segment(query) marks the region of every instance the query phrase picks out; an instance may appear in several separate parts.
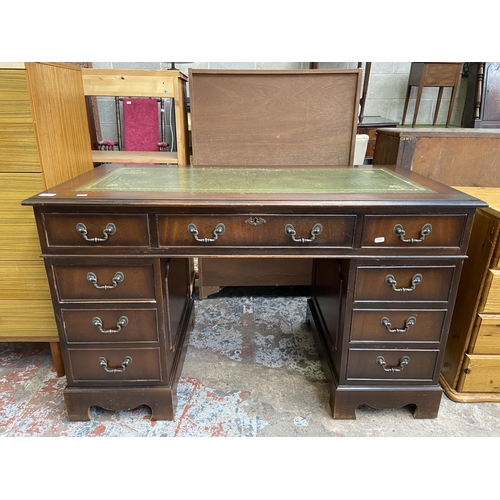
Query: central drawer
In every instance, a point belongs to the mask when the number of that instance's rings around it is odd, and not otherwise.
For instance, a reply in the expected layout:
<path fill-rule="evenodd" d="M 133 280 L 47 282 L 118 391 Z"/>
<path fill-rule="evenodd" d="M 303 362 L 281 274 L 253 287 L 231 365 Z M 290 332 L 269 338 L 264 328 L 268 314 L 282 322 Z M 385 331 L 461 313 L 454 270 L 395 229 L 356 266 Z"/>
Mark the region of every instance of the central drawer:
<path fill-rule="evenodd" d="M 400 343 L 409 342 L 420 342 L 439 343 L 443 332 L 447 309 L 430 310 L 414 309 L 388 309 L 374 310 L 354 309 L 352 315 L 350 342 L 360 342 L 385 343 L 396 342 Z"/>
<path fill-rule="evenodd" d="M 311 216 L 251 215 L 230 216 L 226 215 L 213 215 L 207 216 L 201 215 L 179 216 L 159 215 L 158 219 L 159 245 L 164 247 L 173 246 L 195 246 L 204 245 L 227 246 L 294 246 L 349 247 L 353 246 L 353 238 L 356 219 L 354 215 Z"/>
<path fill-rule="evenodd" d="M 416 381 L 430 383 L 436 376 L 437 372 L 436 365 L 439 353 L 439 350 L 394 349 L 350 349 L 348 354 L 347 375 L 347 380 L 362 380 L 366 382 L 377 382 L 381 380 L 388 381 L 408 381 L 412 380 Z"/>
<path fill-rule="evenodd" d="M 72 378 L 75 383 L 82 382 L 98 382 L 105 385 L 112 385 L 122 383 L 142 383 L 161 382 L 162 374 L 160 358 L 160 349 L 151 347 L 134 349 L 121 348 L 107 349 L 100 348 L 92 349 L 67 349 L 70 363 L 68 378 Z"/>
<path fill-rule="evenodd" d="M 71 247 L 108 246 L 112 247 L 121 246 L 136 246 L 145 247 L 150 245 L 148 218 L 147 214 L 133 214 L 129 215 L 111 214 L 68 214 L 48 213 L 42 215 L 46 240 L 48 247 Z"/>
<path fill-rule="evenodd" d="M 359 266 L 357 270 L 354 297 L 355 301 L 367 301 L 372 302 L 376 301 L 433 302 L 445 302 L 449 300 L 451 284 L 456 269 L 456 265 L 438 266 L 421 265 L 423 266 Z"/>
<path fill-rule="evenodd" d="M 62 309 L 61 313 L 65 337 L 68 344 L 121 342 L 119 343 L 158 342 L 157 315 L 156 309 L 138 309 L 125 308 L 121 309 Z"/>
<path fill-rule="evenodd" d="M 82 265 L 70 265 L 54 264 L 53 267 L 59 301 L 120 301 L 127 300 L 155 302 L 154 270 L 152 264 L 139 265 L 135 266 L 127 265 L 100 265 L 96 264 Z"/>

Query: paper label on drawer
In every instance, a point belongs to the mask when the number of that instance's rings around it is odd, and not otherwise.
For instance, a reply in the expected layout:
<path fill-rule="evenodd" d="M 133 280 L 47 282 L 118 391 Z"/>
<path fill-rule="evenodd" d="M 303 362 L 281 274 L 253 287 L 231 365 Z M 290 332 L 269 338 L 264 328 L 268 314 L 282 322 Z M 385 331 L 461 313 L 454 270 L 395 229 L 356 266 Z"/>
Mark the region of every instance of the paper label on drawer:
<path fill-rule="evenodd" d="M 385 242 L 385 237 L 376 237 L 374 240 L 375 243 L 381 243 Z"/>
<path fill-rule="evenodd" d="M 39 196 L 44 196 L 49 197 L 56 196 L 56 193 L 40 193 Z"/>

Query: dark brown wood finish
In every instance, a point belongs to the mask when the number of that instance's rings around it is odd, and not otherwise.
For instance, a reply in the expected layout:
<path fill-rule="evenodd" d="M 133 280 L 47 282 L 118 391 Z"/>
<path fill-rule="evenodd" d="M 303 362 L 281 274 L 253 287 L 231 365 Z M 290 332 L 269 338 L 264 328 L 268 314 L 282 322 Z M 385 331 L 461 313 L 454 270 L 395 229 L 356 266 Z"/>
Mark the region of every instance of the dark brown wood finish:
<path fill-rule="evenodd" d="M 287 195 L 278 188 L 262 194 L 226 189 L 203 192 L 181 187 L 183 181 L 172 190 L 145 191 L 87 190 L 78 189 L 112 172 L 122 173 L 128 166 L 105 165 L 22 203 L 33 206 L 51 290 L 68 382 L 65 398 L 70 420 L 86 420 L 92 405 L 120 411 L 144 404 L 152 408 L 152 418 L 174 418 L 175 386 L 181 371 L 188 333 L 193 321 L 193 301 L 189 293 L 189 258 L 194 256 L 243 258 L 286 257 L 293 263 L 313 258 L 313 285 L 307 313 L 330 384 L 333 418 L 354 418 L 357 405 L 367 404 L 377 408 L 395 408 L 409 404 L 418 406 L 414 415 L 426 419 L 437 415 L 441 393 L 438 379 L 463 259 L 466 254 L 475 209 L 486 203 L 410 171 L 402 177 L 429 189 L 398 194 L 372 190 L 348 193 L 296 192 Z M 291 242 L 281 234 L 286 223 L 296 224 L 297 231 L 310 231 L 311 221 L 321 221 L 323 229 L 317 240 Z M 226 232 L 214 241 L 197 242 L 187 230 L 190 223 L 211 232 L 222 219 L 227 225 Z M 185 179 L 181 169 L 195 178 L 202 167 L 148 166 L 150 174 L 168 172 Z M 77 223 L 84 223 L 93 237 L 101 236 L 106 223 L 114 223 L 117 230 L 104 241 L 88 242 L 77 229 Z M 303 168 L 274 166 L 294 181 Z M 224 186 L 224 165 L 214 168 L 214 185 Z M 360 176 L 378 171 L 371 167 L 349 167 L 348 172 Z M 407 242 L 394 237 L 394 228 L 399 223 L 405 228 Z M 267 223 L 251 227 L 244 220 L 261 217 L 270 219 Z M 431 224 L 434 229 L 418 242 L 424 224 Z M 260 167 L 240 167 L 244 173 Z M 139 225 L 128 228 L 128 221 L 138 221 Z M 407 328 L 407 321 L 413 316 L 416 322 Z"/>

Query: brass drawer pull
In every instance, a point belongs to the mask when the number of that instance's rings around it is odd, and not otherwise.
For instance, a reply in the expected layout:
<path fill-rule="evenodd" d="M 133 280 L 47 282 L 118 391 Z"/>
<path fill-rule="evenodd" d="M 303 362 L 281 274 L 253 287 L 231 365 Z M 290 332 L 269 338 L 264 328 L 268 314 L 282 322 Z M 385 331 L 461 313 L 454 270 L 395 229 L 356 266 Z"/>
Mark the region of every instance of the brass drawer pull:
<path fill-rule="evenodd" d="M 103 325 L 102 320 L 98 317 L 94 317 L 92 320 L 92 324 L 96 327 L 98 328 L 101 333 L 110 334 L 117 333 L 121 331 L 122 327 L 126 326 L 128 323 L 128 318 L 125 316 L 121 316 L 118 321 L 116 325 L 117 329 L 106 329 L 108 330 L 103 329 Z"/>
<path fill-rule="evenodd" d="M 293 241 L 302 243 L 311 242 L 314 240 L 317 235 L 321 234 L 323 228 L 321 224 L 317 223 L 313 227 L 311 231 L 311 238 L 307 239 L 308 238 L 295 238 L 296 232 L 292 224 L 286 224 L 285 229 L 285 233 L 291 237 Z"/>
<path fill-rule="evenodd" d="M 396 224 L 393 229 L 393 233 L 400 238 L 402 242 L 409 243 L 418 243 L 424 241 L 425 237 L 431 233 L 432 229 L 432 224 L 426 223 L 422 228 L 420 234 L 420 239 L 416 239 L 412 238 L 408 239 L 405 239 L 405 232 L 401 224 Z"/>
<path fill-rule="evenodd" d="M 213 232 L 215 238 L 198 238 L 198 232 L 197 227 L 191 222 L 188 226 L 188 232 L 194 236 L 195 240 L 203 243 L 212 242 L 216 241 L 220 235 L 224 234 L 225 230 L 224 224 L 220 223 L 216 226 Z"/>
<path fill-rule="evenodd" d="M 116 232 L 116 226 L 112 223 L 108 223 L 103 231 L 104 236 L 103 238 L 95 237 L 90 239 L 87 235 L 87 229 L 84 223 L 78 223 L 76 226 L 76 230 L 86 241 L 95 242 L 93 243 L 107 241 L 108 237 Z"/>
<path fill-rule="evenodd" d="M 416 324 L 416 319 L 414 316 L 410 316 L 406 321 L 405 323 L 405 327 L 404 329 L 400 329 L 398 328 L 392 329 L 392 325 L 387 317 L 383 317 L 381 320 L 381 325 L 385 327 L 389 333 L 404 333 L 408 331 L 410 327 Z"/>
<path fill-rule="evenodd" d="M 411 287 L 407 288 L 397 288 L 397 282 L 394 277 L 395 276 L 388 274 L 385 279 L 385 283 L 389 286 L 391 286 L 394 291 L 399 292 L 409 292 L 415 290 L 416 286 L 420 283 L 421 283 L 423 278 L 421 274 L 418 274 L 414 275 L 411 281 Z"/>
<path fill-rule="evenodd" d="M 90 272 L 88 273 L 87 274 L 87 281 L 91 283 L 98 289 L 111 289 L 116 288 L 117 284 L 124 281 L 124 274 L 121 272 L 116 272 L 116 273 L 112 280 L 113 284 L 114 285 L 98 285 L 97 282 L 97 277 L 95 273 L 91 272 Z"/>
<path fill-rule="evenodd" d="M 121 365 L 121 368 L 108 368 L 108 362 L 105 357 L 100 357 L 98 361 L 100 366 L 108 373 L 120 373 L 125 371 L 128 366 L 132 363 L 132 358 L 129 356 L 125 356 Z"/>
<path fill-rule="evenodd" d="M 376 362 L 382 367 L 385 372 L 398 372 L 403 371 L 404 367 L 409 364 L 410 360 L 409 356 L 406 356 L 402 357 L 399 366 L 395 367 L 387 367 L 386 364 L 384 357 L 380 356 L 376 357 Z"/>

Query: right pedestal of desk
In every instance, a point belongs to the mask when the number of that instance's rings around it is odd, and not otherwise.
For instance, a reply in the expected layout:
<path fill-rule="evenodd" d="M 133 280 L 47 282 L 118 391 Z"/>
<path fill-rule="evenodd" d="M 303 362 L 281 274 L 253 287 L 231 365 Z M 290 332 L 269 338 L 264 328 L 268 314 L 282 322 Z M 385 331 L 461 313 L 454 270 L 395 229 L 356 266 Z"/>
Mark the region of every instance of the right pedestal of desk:
<path fill-rule="evenodd" d="M 461 187 L 457 189 L 486 201 L 491 206 L 477 210 L 467 254 L 468 258 L 464 263 L 445 353 L 440 382 L 449 398 L 461 402 L 500 401 L 500 208 L 500 188 Z"/>

